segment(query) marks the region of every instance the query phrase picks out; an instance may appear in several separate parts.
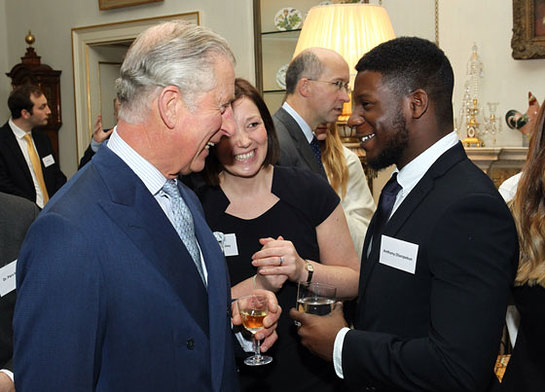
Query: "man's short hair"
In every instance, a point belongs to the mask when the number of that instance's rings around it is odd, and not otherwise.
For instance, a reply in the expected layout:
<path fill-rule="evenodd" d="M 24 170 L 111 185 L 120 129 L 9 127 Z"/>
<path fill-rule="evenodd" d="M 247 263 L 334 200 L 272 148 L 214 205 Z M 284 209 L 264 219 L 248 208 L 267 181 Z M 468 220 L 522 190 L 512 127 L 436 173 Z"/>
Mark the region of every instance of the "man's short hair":
<path fill-rule="evenodd" d="M 322 63 L 316 54 L 312 52 L 312 50 L 307 49 L 298 54 L 290 63 L 286 72 L 286 95 L 290 95 L 294 93 L 298 82 L 304 77 L 316 80 L 322 75 L 324 68 Z"/>
<path fill-rule="evenodd" d="M 210 30 L 187 22 L 178 20 L 161 23 L 146 30 L 134 41 L 127 53 L 120 70 L 120 77 L 116 80 L 117 95 L 121 103 L 120 118 L 129 122 L 140 122 L 148 110 L 148 105 L 156 96 L 161 88 L 171 85 L 178 87 L 182 94 L 184 102 L 191 110 L 195 110 L 196 97 L 200 94 L 212 90 L 216 84 L 214 69 L 215 60 L 219 56 L 225 56 L 234 64 L 234 56 L 226 40 Z"/>
<path fill-rule="evenodd" d="M 33 114 L 33 108 L 34 104 L 31 99 L 31 95 L 37 98 L 41 97 L 43 93 L 36 85 L 26 84 L 15 88 L 10 94 L 8 100 L 8 106 L 11 113 L 11 117 L 14 119 L 20 118 L 22 110 L 27 110 L 31 114 Z"/>
<path fill-rule="evenodd" d="M 454 74 L 450 63 L 444 52 L 433 43 L 427 40 L 415 37 L 401 37 L 386 42 L 377 46 L 361 58 L 356 66 L 357 72 L 368 71 L 381 73 L 383 83 L 388 85 L 401 98 L 420 88 L 426 92 L 435 106 L 435 113 L 441 125 L 451 123 L 453 118 L 452 97 L 454 82 Z"/>

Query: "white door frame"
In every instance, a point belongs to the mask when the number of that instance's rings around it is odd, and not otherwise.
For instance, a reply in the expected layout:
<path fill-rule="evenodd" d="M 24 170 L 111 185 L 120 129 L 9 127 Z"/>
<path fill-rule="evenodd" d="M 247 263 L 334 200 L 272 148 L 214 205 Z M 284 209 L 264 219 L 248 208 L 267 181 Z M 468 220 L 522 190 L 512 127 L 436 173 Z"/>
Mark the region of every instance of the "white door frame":
<path fill-rule="evenodd" d="M 200 24 L 198 11 L 180 14 L 99 25 L 73 28 L 71 32 L 72 40 L 73 73 L 74 77 L 74 94 L 77 156 L 79 160 L 89 144 L 92 129 L 91 102 L 91 85 L 89 80 L 90 68 L 97 64 L 90 64 L 89 57 L 89 50 L 92 45 L 110 44 L 133 40 L 143 31 L 149 27 L 161 22 L 176 19 L 182 19 L 196 24 Z"/>

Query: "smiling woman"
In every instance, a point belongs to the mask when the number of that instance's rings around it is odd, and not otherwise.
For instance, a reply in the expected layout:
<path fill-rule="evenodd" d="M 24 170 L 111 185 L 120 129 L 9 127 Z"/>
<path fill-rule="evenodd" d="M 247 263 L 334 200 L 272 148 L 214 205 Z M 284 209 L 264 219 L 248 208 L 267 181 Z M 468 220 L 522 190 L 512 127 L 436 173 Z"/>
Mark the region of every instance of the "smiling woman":
<path fill-rule="evenodd" d="M 197 189 L 209 226 L 224 239 L 224 251 L 232 285 L 231 291 L 233 299 L 245 296 L 256 287 L 276 291 L 280 306 L 286 310 L 295 305 L 298 281 L 309 281 L 334 285 L 340 298 L 348 298 L 356 294 L 357 288 L 359 264 L 337 194 L 320 176 L 306 169 L 275 166 L 280 150 L 271 116 L 263 100 L 255 88 L 245 80 L 237 79 L 235 83 L 235 99 L 232 105 L 236 133 L 229 138 L 224 138 L 211 149 L 205 167 L 207 185 Z M 332 392 L 342 383 L 334 374 L 331 365 L 299 347 L 297 329 L 285 310 L 279 318 L 278 334 L 283 337 L 271 348 L 272 364 L 257 370 L 240 365 L 241 391 L 254 391 L 259 384 L 259 389 L 299 391 Z M 337 88 L 332 86 L 319 83 L 321 88 Z"/>

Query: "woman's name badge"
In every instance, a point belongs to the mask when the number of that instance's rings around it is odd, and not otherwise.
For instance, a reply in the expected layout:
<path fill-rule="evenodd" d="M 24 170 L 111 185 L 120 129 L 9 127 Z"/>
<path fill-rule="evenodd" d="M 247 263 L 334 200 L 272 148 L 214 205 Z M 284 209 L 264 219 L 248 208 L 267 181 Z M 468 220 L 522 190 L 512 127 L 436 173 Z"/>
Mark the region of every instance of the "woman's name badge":
<path fill-rule="evenodd" d="M 379 263 L 413 274 L 415 274 L 418 250 L 419 246 L 416 244 L 394 238 L 382 234 L 381 241 L 379 259 Z"/>
<path fill-rule="evenodd" d="M 234 233 L 225 234 L 220 232 L 214 232 L 214 235 L 218 241 L 223 253 L 225 257 L 232 256 L 238 256 L 238 249 L 236 239 L 236 234 Z"/>

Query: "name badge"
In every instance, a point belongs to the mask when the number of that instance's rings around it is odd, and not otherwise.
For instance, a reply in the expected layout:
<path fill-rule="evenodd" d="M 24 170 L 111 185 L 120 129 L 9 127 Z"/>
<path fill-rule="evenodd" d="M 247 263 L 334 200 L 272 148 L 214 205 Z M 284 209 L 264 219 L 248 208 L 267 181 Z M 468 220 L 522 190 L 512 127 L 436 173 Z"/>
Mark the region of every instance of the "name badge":
<path fill-rule="evenodd" d="M 0 269 L 0 297 L 1 297 L 15 290 L 16 286 L 16 269 L 17 259 L 1 268 Z"/>
<path fill-rule="evenodd" d="M 213 233 L 217 240 L 224 255 L 225 256 L 238 256 L 238 249 L 236 239 L 236 234 L 232 233 L 228 234 L 225 234 L 221 232 L 215 232 Z"/>
<path fill-rule="evenodd" d="M 382 235 L 381 240 L 379 259 L 379 263 L 413 274 L 415 274 L 417 257 L 419 245 L 412 243 L 387 236 Z"/>
<path fill-rule="evenodd" d="M 52 155 L 53 154 L 50 154 L 42 158 L 42 161 L 45 167 L 48 167 L 55 163 L 55 161 Z"/>
<path fill-rule="evenodd" d="M 224 241 L 224 254 L 226 257 L 229 256 L 238 256 L 239 252 L 238 251 L 237 242 L 235 233 L 228 233 L 230 234 L 225 234 Z"/>

